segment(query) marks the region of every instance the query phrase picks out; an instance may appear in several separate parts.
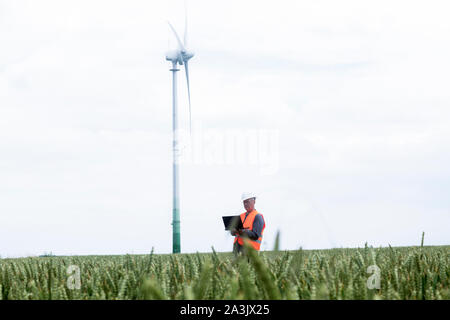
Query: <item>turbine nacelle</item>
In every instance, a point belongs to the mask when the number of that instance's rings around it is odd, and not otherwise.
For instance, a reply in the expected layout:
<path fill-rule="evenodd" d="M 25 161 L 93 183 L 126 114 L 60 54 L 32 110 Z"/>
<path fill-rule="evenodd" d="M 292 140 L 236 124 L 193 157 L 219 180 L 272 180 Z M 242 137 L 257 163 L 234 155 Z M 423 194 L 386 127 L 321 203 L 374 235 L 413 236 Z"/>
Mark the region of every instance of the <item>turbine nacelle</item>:
<path fill-rule="evenodd" d="M 176 63 L 178 63 L 182 64 L 182 59 L 181 52 L 178 50 L 171 50 L 166 53 L 166 60 Z"/>
<path fill-rule="evenodd" d="M 190 51 L 182 50 L 171 50 L 166 53 L 166 60 L 169 61 L 173 62 L 178 63 L 181 65 L 182 65 L 189 60 L 194 56 L 194 52 Z"/>

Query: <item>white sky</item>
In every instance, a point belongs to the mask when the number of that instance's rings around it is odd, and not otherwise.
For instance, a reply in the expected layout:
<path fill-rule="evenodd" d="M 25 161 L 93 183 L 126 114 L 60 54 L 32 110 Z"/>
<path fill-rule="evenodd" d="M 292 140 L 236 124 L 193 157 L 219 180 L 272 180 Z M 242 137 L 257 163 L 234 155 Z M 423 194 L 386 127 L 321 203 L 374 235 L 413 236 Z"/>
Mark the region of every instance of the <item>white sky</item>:
<path fill-rule="evenodd" d="M 450 41 L 449 5 L 447 1 L 189 1 L 189 6 L 189 45 L 196 54 L 190 62 L 191 98 L 195 133 L 206 145 L 209 135 L 226 134 L 231 131 L 272 133 L 278 138 L 270 151 L 273 173 L 261 172 L 260 166 L 250 163 L 221 164 L 207 161 L 211 155 L 205 154 L 199 163 L 185 162 L 181 164 L 181 222 L 182 252 L 230 251 L 233 238 L 224 232 L 220 216 L 244 212 L 240 198 L 242 191 L 254 191 L 259 195 L 255 208 L 263 214 L 267 223 L 262 248 L 272 250 L 276 231 L 281 230 L 281 249 L 344 247 L 402 245 L 417 245 L 424 230 L 426 245 L 450 245 Z M 147 253 L 154 247 L 156 253 L 169 253 L 172 247 L 172 144 L 171 77 L 165 55 L 169 43 L 176 44 L 165 21 L 170 20 L 183 35 L 184 13 L 183 1 L 46 1 L 0 0 L 0 256 L 5 257 L 36 255 L 51 251 L 59 255 Z M 180 124 L 186 128 L 188 123 L 186 86 L 183 72 L 179 73 Z"/>

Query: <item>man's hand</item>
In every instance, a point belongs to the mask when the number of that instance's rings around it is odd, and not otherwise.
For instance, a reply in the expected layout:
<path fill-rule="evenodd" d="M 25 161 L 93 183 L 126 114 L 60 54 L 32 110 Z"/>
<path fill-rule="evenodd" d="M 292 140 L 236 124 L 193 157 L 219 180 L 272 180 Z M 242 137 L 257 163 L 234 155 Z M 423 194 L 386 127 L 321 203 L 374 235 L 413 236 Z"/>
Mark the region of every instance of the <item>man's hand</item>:
<path fill-rule="evenodd" d="M 231 235 L 236 236 L 236 235 L 240 235 L 240 236 L 245 234 L 245 229 L 237 229 L 239 230 L 233 229 L 235 230 L 230 231 Z"/>

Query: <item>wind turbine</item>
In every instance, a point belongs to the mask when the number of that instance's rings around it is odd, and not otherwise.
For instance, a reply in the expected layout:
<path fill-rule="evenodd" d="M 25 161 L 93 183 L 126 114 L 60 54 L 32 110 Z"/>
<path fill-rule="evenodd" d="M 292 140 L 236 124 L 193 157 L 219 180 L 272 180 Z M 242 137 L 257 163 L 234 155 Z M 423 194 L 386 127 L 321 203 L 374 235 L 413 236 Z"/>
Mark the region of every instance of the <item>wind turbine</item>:
<path fill-rule="evenodd" d="M 173 26 L 168 22 L 170 28 L 173 32 L 176 38 L 179 47 L 175 50 L 167 51 L 165 59 L 172 62 L 172 67 L 170 70 L 172 73 L 172 89 L 173 111 L 173 193 L 173 219 L 172 223 L 173 229 L 173 253 L 180 253 L 181 249 L 180 240 L 180 218 L 179 195 L 179 176 L 178 159 L 179 155 L 178 142 L 178 128 L 177 99 L 177 79 L 176 74 L 179 70 L 176 65 L 184 65 L 186 77 L 188 94 L 189 110 L 190 133 L 192 129 L 191 124 L 191 112 L 190 89 L 189 78 L 188 61 L 194 56 L 193 52 L 186 49 L 187 45 L 187 14 L 185 14 L 185 20 L 184 43 L 181 40 Z"/>

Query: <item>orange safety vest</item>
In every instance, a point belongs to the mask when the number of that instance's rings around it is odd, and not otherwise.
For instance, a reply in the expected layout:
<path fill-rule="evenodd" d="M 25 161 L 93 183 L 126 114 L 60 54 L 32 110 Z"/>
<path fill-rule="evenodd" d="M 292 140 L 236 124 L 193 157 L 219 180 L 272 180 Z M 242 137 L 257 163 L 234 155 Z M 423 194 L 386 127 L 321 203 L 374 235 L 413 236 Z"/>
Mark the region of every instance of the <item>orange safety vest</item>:
<path fill-rule="evenodd" d="M 240 215 L 241 220 L 244 228 L 249 230 L 253 230 L 253 223 L 255 218 L 257 214 L 259 214 L 256 210 L 254 210 L 248 214 L 245 218 L 246 213 L 245 212 Z M 260 250 L 263 232 L 265 228 L 265 223 L 264 218 L 262 214 L 260 214 L 262 218 L 264 223 L 263 227 L 261 231 L 261 236 L 256 240 L 254 240 L 248 239 L 250 243 L 253 247 L 256 250 Z M 234 244 L 237 240 L 241 247 L 244 243 L 242 237 L 236 235 L 234 240 Z"/>

